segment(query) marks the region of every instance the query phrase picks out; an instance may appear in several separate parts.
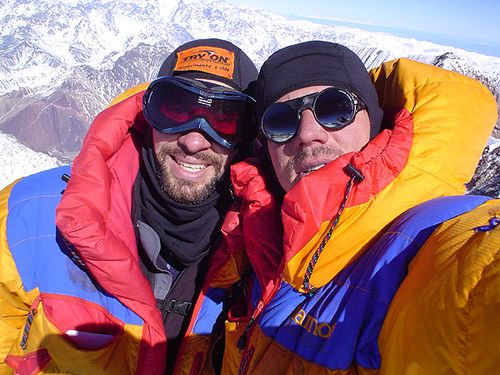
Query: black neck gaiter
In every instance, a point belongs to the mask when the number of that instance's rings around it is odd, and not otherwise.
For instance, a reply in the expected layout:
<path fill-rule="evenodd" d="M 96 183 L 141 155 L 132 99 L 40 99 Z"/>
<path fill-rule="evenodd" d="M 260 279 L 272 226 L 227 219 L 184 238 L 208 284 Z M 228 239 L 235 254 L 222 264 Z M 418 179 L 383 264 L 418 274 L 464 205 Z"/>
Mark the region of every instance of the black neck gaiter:
<path fill-rule="evenodd" d="M 134 190 L 134 220 L 139 219 L 152 227 L 159 236 L 162 244 L 161 255 L 169 263 L 178 268 L 182 268 L 198 262 L 209 252 L 211 246 L 220 235 L 218 230 L 230 199 L 221 199 L 220 193 L 216 192 L 202 202 L 195 204 L 178 203 L 165 194 L 157 180 L 155 170 L 155 158 L 150 135 L 146 141 L 141 152 L 141 162 L 140 171 Z M 219 188 L 223 185 L 227 187 L 227 181 L 221 181 Z"/>

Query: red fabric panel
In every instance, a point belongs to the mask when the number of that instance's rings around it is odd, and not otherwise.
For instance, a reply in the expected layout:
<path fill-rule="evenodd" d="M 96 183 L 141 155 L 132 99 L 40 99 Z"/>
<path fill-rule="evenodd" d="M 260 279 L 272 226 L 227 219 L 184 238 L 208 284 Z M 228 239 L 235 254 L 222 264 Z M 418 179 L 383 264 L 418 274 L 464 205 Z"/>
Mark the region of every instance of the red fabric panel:
<path fill-rule="evenodd" d="M 115 336 L 123 332 L 124 327 L 124 323 L 110 314 L 102 306 L 77 298 L 63 295 L 41 294 L 45 313 L 49 321 L 56 326 L 61 333 L 78 348 L 85 349 L 96 349 L 95 345 L 88 347 L 75 337 L 66 335 L 67 330 L 74 330 L 86 333 L 92 333 Z"/>
<path fill-rule="evenodd" d="M 51 361 L 51 357 L 46 349 L 41 349 L 34 352 L 27 353 L 23 356 L 19 356 L 9 355 L 5 358 L 5 363 L 11 368 L 15 369 L 15 374 L 20 375 L 35 375 L 43 371 Z"/>
<path fill-rule="evenodd" d="M 149 284 L 143 275 L 137 260 L 137 252 L 135 236 L 130 216 L 132 200 L 132 190 L 139 166 L 139 151 L 145 131 L 149 131 L 142 113 L 142 102 L 143 92 L 139 92 L 100 113 L 93 123 L 84 141 L 81 152 L 74 162 L 70 180 L 56 213 L 56 223 L 63 236 L 74 246 L 93 278 L 109 293 L 116 297 L 145 321 L 143 340 L 149 340 L 142 343 L 138 367 L 145 371 L 146 364 L 156 372 L 161 373 L 165 360 L 165 346 L 166 340 L 162 320 Z"/>
<path fill-rule="evenodd" d="M 363 173 L 365 180 L 353 188 L 347 207 L 363 204 L 393 181 L 406 164 L 413 139 L 413 123 L 411 114 L 404 109 L 394 114 L 392 121 L 395 127 L 391 130 L 385 129 L 361 151 L 344 155 L 312 174 L 303 178 L 286 195 L 283 201 L 280 218 L 278 204 L 265 185 L 261 163 L 255 158 L 231 166 L 231 176 L 235 194 L 243 199 L 241 211 L 244 215 L 241 219 L 244 224 L 241 230 L 245 241 L 244 245 L 251 263 L 264 290 L 263 302 L 271 297 L 279 281 L 279 274 L 283 268 L 284 262 L 288 262 L 307 242 L 318 230 L 323 222 L 330 220 L 341 204 L 349 177 L 342 169 L 350 163 Z M 329 187 L 319 194 L 317 189 L 320 185 Z M 290 228 L 283 235 L 283 227 Z"/>
<path fill-rule="evenodd" d="M 413 141 L 413 123 L 412 116 L 405 108 L 396 114 L 394 121 L 395 125 L 392 130 L 386 129 L 368 143 L 366 147 L 359 152 L 354 152 L 343 155 L 312 174 L 301 179 L 285 196 L 282 207 L 283 226 L 287 229 L 283 240 L 286 263 L 316 234 L 323 222 L 329 221 L 338 210 L 343 199 L 349 177 L 344 171 L 345 166 L 351 164 L 359 170 L 365 178 L 361 183 L 355 185 L 350 194 L 346 207 L 358 206 L 365 203 L 392 182 L 402 170 L 406 164 Z M 318 190 L 318 185 L 328 188 Z"/>
<path fill-rule="evenodd" d="M 245 224 L 242 228 L 246 251 L 263 291 L 263 303 L 267 302 L 277 288 L 279 281 L 279 274 L 282 269 L 283 254 L 282 247 L 283 234 L 278 203 L 268 190 L 264 181 L 261 163 L 256 158 L 231 166 L 231 175 L 234 190 L 236 195 L 244 198 L 241 209 L 243 216 L 241 221 Z"/>

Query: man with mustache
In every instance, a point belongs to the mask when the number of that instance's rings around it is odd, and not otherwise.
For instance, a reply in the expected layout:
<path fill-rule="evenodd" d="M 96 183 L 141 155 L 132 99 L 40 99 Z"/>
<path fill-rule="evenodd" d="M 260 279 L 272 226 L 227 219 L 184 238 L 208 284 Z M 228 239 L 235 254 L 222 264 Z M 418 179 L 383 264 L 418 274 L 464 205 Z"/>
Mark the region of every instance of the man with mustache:
<path fill-rule="evenodd" d="M 238 217 L 230 216 L 223 226 L 228 254 L 245 249 L 252 271 L 242 277 L 246 284 L 227 314 L 223 374 L 490 374 L 499 372 L 500 324 L 498 317 L 500 277 L 498 250 L 500 246 L 500 200 L 463 194 L 497 118 L 496 100 L 479 82 L 456 73 L 406 59 L 390 61 L 368 73 L 359 56 L 344 46 L 330 42 L 311 41 L 283 48 L 271 55 L 261 68 L 254 90 L 262 151 L 258 156 L 232 166 L 232 180 L 239 203 Z M 209 319 L 200 314 L 195 325 L 207 325 Z M 192 350 L 203 351 L 193 343 Z"/>
<path fill-rule="evenodd" d="M 227 171 L 230 164 L 243 156 L 254 137 L 250 123 L 255 101 L 243 92 L 258 73 L 254 65 L 242 50 L 230 42 L 218 39 L 202 39 L 183 44 L 168 56 L 155 80 L 123 94 L 95 119 L 71 168 L 60 168 L 24 178 L 8 187 L 1 193 L 2 218 L 0 224 L 4 232 L 0 265 L 0 372 L 35 373 L 42 371 L 49 373 L 123 374 L 127 373 L 150 374 L 172 373 L 183 336 L 196 312 L 194 308 L 207 275 L 207 268 L 220 241 L 220 228 L 223 216 L 232 202 Z"/>

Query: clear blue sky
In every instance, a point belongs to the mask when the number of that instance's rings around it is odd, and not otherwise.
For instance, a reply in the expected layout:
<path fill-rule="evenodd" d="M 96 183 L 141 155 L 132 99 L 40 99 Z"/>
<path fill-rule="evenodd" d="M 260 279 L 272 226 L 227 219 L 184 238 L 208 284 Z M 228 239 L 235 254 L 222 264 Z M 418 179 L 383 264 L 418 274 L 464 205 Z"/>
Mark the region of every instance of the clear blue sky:
<path fill-rule="evenodd" d="M 321 17 L 326 24 L 328 18 L 333 24 L 337 21 L 356 23 L 370 30 L 378 30 L 391 32 L 397 35 L 422 39 L 484 53 L 500 57 L 500 0 L 415 0 L 411 1 L 399 0 L 350 0 L 228 0 L 229 2 L 250 7 L 268 9 L 293 17 Z"/>

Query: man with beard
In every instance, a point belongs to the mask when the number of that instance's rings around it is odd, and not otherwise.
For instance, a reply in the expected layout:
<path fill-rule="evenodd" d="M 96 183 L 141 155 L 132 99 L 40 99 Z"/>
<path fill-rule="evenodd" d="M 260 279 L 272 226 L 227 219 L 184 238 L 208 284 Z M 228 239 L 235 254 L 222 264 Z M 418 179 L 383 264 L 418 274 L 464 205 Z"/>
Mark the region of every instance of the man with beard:
<path fill-rule="evenodd" d="M 229 217 L 223 226 L 228 253 L 246 251 L 252 271 L 246 279 L 248 287 L 227 314 L 223 374 L 500 374 L 500 321 L 498 317 L 500 281 L 500 200 L 463 194 L 497 118 L 496 102 L 488 89 L 475 80 L 432 66 L 405 59 L 390 61 L 368 73 L 360 58 L 348 48 L 335 43 L 312 41 L 289 46 L 274 53 L 263 63 L 255 87 L 256 110 L 263 150 L 258 156 L 232 166 L 231 178 L 239 205 L 238 215 Z M 209 325 L 210 315 L 199 313 L 195 326 Z M 201 353 L 205 350 L 194 342 L 189 350 Z"/>
<path fill-rule="evenodd" d="M 65 167 L 44 172 L 16 181 L 1 193 L 2 217 L 0 223 L 3 231 L 0 261 L 0 372 L 33 373 L 40 371 L 51 373 L 159 374 L 172 372 L 182 339 L 191 320 L 197 313 L 194 308 L 205 279 L 213 278 L 206 270 L 220 241 L 220 228 L 223 216 L 232 202 L 227 173 L 229 165 L 244 154 L 253 137 L 250 122 L 254 100 L 243 92 L 257 74 L 255 66 L 243 51 L 230 42 L 216 39 L 190 41 L 177 48 L 163 63 L 157 79 L 123 94 L 95 119 L 71 168 Z"/>

